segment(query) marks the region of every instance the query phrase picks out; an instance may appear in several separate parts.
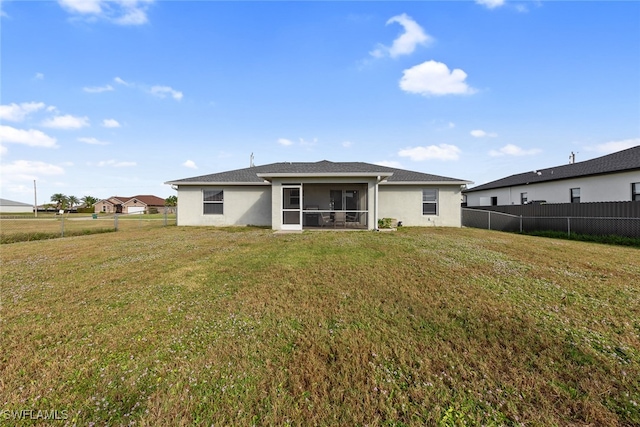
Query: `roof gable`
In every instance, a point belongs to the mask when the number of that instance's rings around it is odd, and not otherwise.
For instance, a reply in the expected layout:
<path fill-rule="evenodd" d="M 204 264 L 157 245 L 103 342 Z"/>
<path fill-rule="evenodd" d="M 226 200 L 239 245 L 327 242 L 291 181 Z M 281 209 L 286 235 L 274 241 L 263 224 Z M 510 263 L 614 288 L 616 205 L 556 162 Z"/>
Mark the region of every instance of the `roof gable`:
<path fill-rule="evenodd" d="M 359 174 L 372 175 L 376 174 L 388 176 L 387 183 L 418 182 L 451 182 L 451 184 L 466 183 L 470 181 L 417 172 L 360 162 L 333 162 L 324 160 L 317 162 L 288 162 L 276 163 L 188 178 L 166 182 L 168 184 L 183 185 L 206 184 L 223 184 L 227 183 L 244 184 L 264 184 L 266 175 L 297 174 L 304 176 L 310 176 L 316 174 L 320 176 L 329 174 L 351 176 Z"/>
<path fill-rule="evenodd" d="M 636 170 L 640 170 L 640 145 L 631 148 L 590 160 L 522 173 L 513 175 L 478 186 L 464 191 L 466 193 L 485 190 L 516 186 L 574 178 Z"/>

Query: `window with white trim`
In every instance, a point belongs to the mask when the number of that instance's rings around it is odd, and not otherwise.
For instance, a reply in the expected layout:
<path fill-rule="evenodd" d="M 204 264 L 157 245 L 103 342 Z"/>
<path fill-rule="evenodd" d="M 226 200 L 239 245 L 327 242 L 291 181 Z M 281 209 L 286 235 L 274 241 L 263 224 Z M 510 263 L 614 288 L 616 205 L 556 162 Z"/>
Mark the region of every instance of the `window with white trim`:
<path fill-rule="evenodd" d="M 632 189 L 631 196 L 631 200 L 634 201 L 640 201 L 640 182 L 638 183 L 632 183 L 631 186 L 631 191 Z"/>
<path fill-rule="evenodd" d="M 223 215 L 224 194 L 223 190 L 215 189 L 204 189 L 203 192 L 203 214 L 208 215 Z"/>
<path fill-rule="evenodd" d="M 423 215 L 438 215 L 438 189 L 422 189 L 422 211 Z"/>
<path fill-rule="evenodd" d="M 524 192 L 520 193 L 520 201 L 522 205 L 527 204 L 528 200 L 528 194 L 527 192 Z"/>

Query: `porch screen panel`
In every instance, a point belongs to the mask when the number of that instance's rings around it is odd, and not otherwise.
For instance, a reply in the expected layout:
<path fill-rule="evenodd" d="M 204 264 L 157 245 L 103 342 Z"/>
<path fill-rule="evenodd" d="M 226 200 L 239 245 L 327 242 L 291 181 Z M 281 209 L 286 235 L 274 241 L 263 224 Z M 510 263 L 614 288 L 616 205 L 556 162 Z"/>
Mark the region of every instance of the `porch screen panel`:
<path fill-rule="evenodd" d="M 296 224 L 300 224 L 300 212 L 298 211 L 283 211 L 283 224 L 293 225 Z"/>
<path fill-rule="evenodd" d="M 301 224 L 301 213 L 300 208 L 301 200 L 301 192 L 300 188 L 283 188 L 283 197 L 282 201 L 283 209 L 283 224 L 288 225 L 297 225 Z"/>
<path fill-rule="evenodd" d="M 300 190 L 296 188 L 283 188 L 283 209 L 300 209 Z"/>

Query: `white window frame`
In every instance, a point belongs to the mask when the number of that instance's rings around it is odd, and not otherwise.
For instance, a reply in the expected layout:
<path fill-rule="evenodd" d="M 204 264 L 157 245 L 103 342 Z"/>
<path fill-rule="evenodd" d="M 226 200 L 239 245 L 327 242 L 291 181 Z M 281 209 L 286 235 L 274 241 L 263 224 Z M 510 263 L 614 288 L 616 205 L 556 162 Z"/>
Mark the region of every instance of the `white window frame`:
<path fill-rule="evenodd" d="M 422 188 L 422 216 L 437 216 L 439 213 L 439 193 L 438 189 L 432 188 Z M 434 213 L 425 213 L 425 209 L 426 205 L 434 205 L 435 207 Z M 426 195 L 425 192 L 429 192 L 429 193 L 433 192 L 433 196 L 432 194 Z M 433 198 L 433 200 L 430 199 Z"/>
<path fill-rule="evenodd" d="M 631 183 L 631 201 L 640 201 L 640 182 L 635 182 L 637 183 Z"/>
<path fill-rule="evenodd" d="M 520 195 L 520 203 L 523 205 L 527 204 L 528 200 L 528 192 L 521 192 Z"/>
<path fill-rule="evenodd" d="M 203 215 L 224 215 L 224 189 L 215 189 L 202 189 L 203 211 Z M 220 212 L 207 212 L 207 206 L 211 206 L 214 205 L 220 205 Z M 208 196 L 215 198 L 215 196 L 220 195 L 220 200 L 207 200 L 207 192 L 212 193 Z"/>
<path fill-rule="evenodd" d="M 571 188 L 570 191 L 570 203 L 580 203 L 581 195 L 581 191 L 579 187 L 575 188 Z M 574 196 L 574 191 L 577 190 L 577 196 Z M 577 201 L 574 201 L 574 199 L 577 199 Z"/>

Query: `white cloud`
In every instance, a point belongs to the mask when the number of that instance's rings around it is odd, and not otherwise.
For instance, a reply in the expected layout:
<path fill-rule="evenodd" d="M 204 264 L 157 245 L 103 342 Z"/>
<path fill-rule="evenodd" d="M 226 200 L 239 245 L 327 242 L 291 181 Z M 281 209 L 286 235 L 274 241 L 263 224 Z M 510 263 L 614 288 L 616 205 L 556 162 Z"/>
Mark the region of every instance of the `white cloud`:
<path fill-rule="evenodd" d="M 497 133 L 491 132 L 487 132 L 483 130 L 478 130 L 480 129 L 476 130 L 473 130 L 469 133 L 474 137 L 478 138 L 489 137 L 496 137 L 498 136 Z"/>
<path fill-rule="evenodd" d="M 375 165 L 377 165 L 394 168 L 402 168 L 402 166 L 400 162 L 394 161 L 380 161 L 378 162 L 374 162 Z"/>
<path fill-rule="evenodd" d="M 148 19 L 145 10 L 137 7 L 133 7 L 126 9 L 123 15 L 115 19 L 114 18 L 114 22 L 120 25 L 141 25 L 147 23 Z"/>
<path fill-rule="evenodd" d="M 115 77 L 114 79 L 114 83 L 115 82 L 122 85 L 129 86 L 130 86 L 130 84 L 119 77 Z"/>
<path fill-rule="evenodd" d="M 403 55 L 411 54 L 415 50 L 418 45 L 427 45 L 433 41 L 432 37 L 425 33 L 421 26 L 414 21 L 411 17 L 404 13 L 396 16 L 389 19 L 386 24 L 398 23 L 404 28 L 404 32 L 397 37 L 393 42 L 392 46 L 388 47 L 381 44 L 373 51 L 369 53 L 372 56 L 378 58 L 388 55 L 393 58 Z"/>
<path fill-rule="evenodd" d="M 183 92 L 177 91 L 170 87 L 166 86 L 154 86 L 150 89 L 150 93 L 161 98 L 165 98 L 168 94 L 174 99 L 180 101 L 183 96 Z"/>
<path fill-rule="evenodd" d="M 109 91 L 113 91 L 115 89 L 110 85 L 105 85 L 107 86 L 95 87 L 84 87 L 83 90 L 88 93 L 100 93 Z"/>
<path fill-rule="evenodd" d="M 409 157 L 412 161 L 435 160 L 458 160 L 461 151 L 457 146 L 448 144 L 441 144 L 437 145 L 410 147 L 399 151 L 398 155 L 402 157 Z"/>
<path fill-rule="evenodd" d="M 53 175 L 60 175 L 64 174 L 64 170 L 62 167 L 40 161 L 18 160 L 11 163 L 2 165 L 3 177 L 10 177 L 12 182 L 28 180 L 32 180 L 37 178 L 42 175 L 52 176 Z"/>
<path fill-rule="evenodd" d="M 70 115 L 65 115 L 61 116 L 57 116 L 50 119 L 45 120 L 42 124 L 42 126 L 51 128 L 62 129 L 77 129 L 89 126 L 89 121 L 88 117 L 78 117 Z"/>
<path fill-rule="evenodd" d="M 87 144 L 94 145 L 109 145 L 109 142 L 101 141 L 93 137 L 82 137 L 77 139 L 79 140 L 77 141 L 83 142 Z"/>
<path fill-rule="evenodd" d="M 619 151 L 634 147 L 640 145 L 640 138 L 634 138 L 630 139 L 616 141 L 612 141 L 597 145 L 593 147 L 587 147 L 587 150 L 594 151 L 605 154 L 608 154 Z"/>
<path fill-rule="evenodd" d="M 87 20 L 92 23 L 97 17 L 119 25 L 140 25 L 148 22 L 147 12 L 148 6 L 155 0 L 58 0 L 58 3 L 67 11 L 75 15 L 88 16 Z"/>
<path fill-rule="evenodd" d="M 104 119 L 102 123 L 102 126 L 108 128 L 117 128 L 121 127 L 120 123 L 117 120 L 113 119 Z"/>
<path fill-rule="evenodd" d="M 73 13 L 86 14 L 99 14 L 103 12 L 101 5 L 102 0 L 58 0 L 58 2 L 62 7 L 68 11 Z"/>
<path fill-rule="evenodd" d="M 39 72 L 35 74 L 34 78 L 37 80 L 43 80 L 44 78 L 44 74 Z"/>
<path fill-rule="evenodd" d="M 508 144 L 503 147 L 497 150 L 491 150 L 489 153 L 490 156 L 495 157 L 506 156 L 504 155 L 511 156 L 523 156 L 534 155 L 539 153 L 542 151 L 539 149 L 532 149 L 526 150 L 522 148 L 512 144 Z"/>
<path fill-rule="evenodd" d="M 490 9 L 492 9 L 503 6 L 505 4 L 505 0 L 476 0 L 475 2 L 480 5 L 484 6 Z"/>
<path fill-rule="evenodd" d="M 285 146 L 289 146 L 293 145 L 293 142 L 291 140 L 283 138 L 280 138 L 277 140 L 278 144 Z"/>
<path fill-rule="evenodd" d="M 410 93 L 416 93 L 425 96 L 433 95 L 438 96 L 452 94 L 471 94 L 477 92 L 465 83 L 467 75 L 462 69 L 455 69 L 451 72 L 445 63 L 442 63 L 431 60 L 405 70 L 399 84 L 401 89 Z"/>
<path fill-rule="evenodd" d="M 8 151 L 8 149 L 4 146 L 0 145 L 0 155 L 6 155 Z"/>
<path fill-rule="evenodd" d="M 343 147 L 345 148 L 349 148 L 354 144 L 350 141 L 344 141 L 342 144 Z"/>
<path fill-rule="evenodd" d="M 111 159 L 113 160 L 102 161 L 98 162 L 97 165 L 99 167 L 113 167 L 117 168 L 122 167 L 127 167 L 136 166 L 137 164 L 136 162 L 118 161 Z"/>
<path fill-rule="evenodd" d="M 26 130 L 18 129 L 8 126 L 0 125 L 0 143 L 15 143 L 27 145 L 29 146 L 50 148 L 57 147 L 55 138 L 50 137 L 41 131 L 32 129 Z"/>
<path fill-rule="evenodd" d="M 183 164 L 182 162 L 182 166 L 184 166 L 188 168 L 194 169 L 198 169 L 198 168 L 194 161 L 190 160 L 186 160 Z"/>
<path fill-rule="evenodd" d="M 45 104 L 41 102 L 26 102 L 18 104 L 13 103 L 6 105 L 0 105 L 0 119 L 6 120 L 8 121 L 19 122 L 23 120 L 30 114 L 44 108 Z"/>

